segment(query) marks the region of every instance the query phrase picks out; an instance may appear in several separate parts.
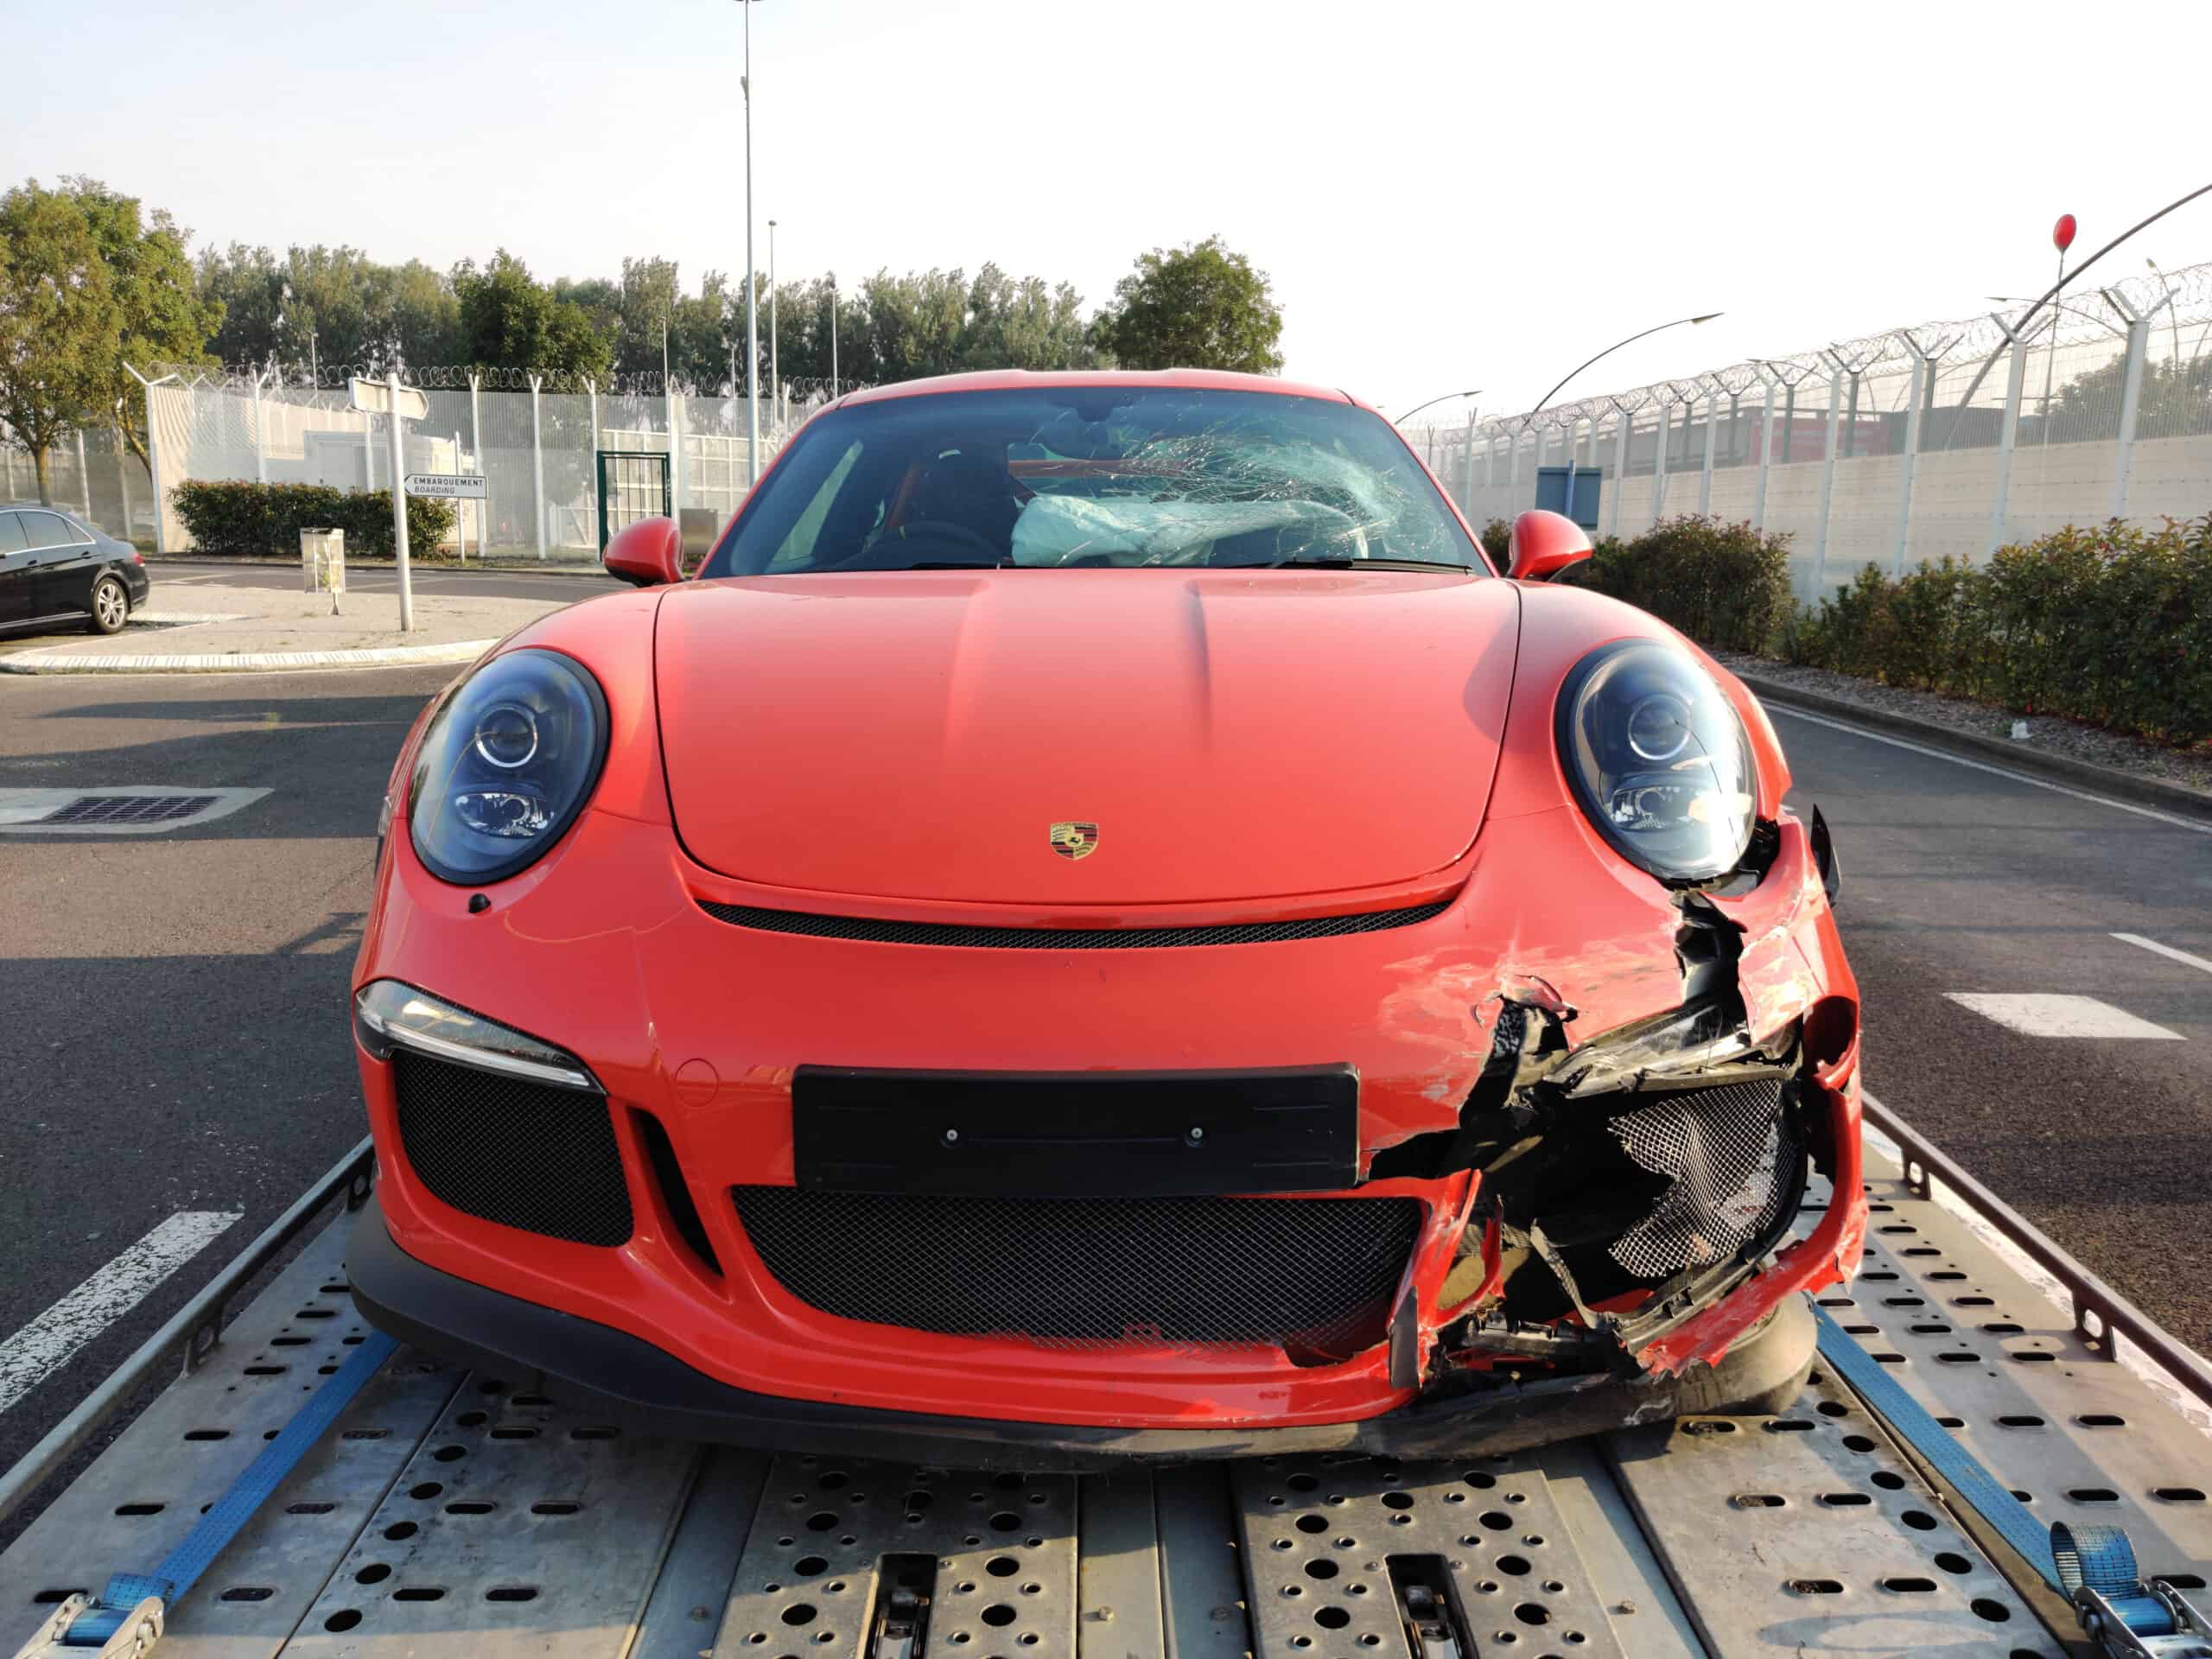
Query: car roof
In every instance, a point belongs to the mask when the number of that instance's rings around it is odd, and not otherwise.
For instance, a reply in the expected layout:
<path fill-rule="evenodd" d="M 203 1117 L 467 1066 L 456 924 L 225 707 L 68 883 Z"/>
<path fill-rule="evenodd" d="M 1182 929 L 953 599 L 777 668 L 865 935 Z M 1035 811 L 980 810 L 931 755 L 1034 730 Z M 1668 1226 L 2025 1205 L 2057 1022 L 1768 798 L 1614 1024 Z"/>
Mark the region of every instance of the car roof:
<path fill-rule="evenodd" d="M 853 391 L 839 400 L 841 405 L 942 393 L 1085 386 L 1237 391 L 1314 398 L 1370 407 L 1341 390 L 1286 381 L 1272 376 L 1211 370 L 1171 369 L 1158 371 L 1054 370 L 1045 371 L 1001 370 L 930 377 Z"/>

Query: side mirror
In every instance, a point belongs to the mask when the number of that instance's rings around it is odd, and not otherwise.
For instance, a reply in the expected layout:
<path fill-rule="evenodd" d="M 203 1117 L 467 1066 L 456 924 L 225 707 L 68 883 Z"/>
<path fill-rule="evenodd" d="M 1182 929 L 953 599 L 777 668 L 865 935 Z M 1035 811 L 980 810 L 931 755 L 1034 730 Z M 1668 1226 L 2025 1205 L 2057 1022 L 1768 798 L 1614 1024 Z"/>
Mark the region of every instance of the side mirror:
<path fill-rule="evenodd" d="M 602 555 L 602 563 L 610 575 L 638 587 L 672 584 L 683 579 L 680 533 L 677 520 L 664 515 L 639 520 L 620 531 L 610 540 Z"/>
<path fill-rule="evenodd" d="M 1592 543 L 1583 528 L 1560 512 L 1534 509 L 1519 515 L 1513 523 L 1507 551 L 1510 576 L 1516 581 L 1545 581 L 1569 565 L 1592 556 Z"/>

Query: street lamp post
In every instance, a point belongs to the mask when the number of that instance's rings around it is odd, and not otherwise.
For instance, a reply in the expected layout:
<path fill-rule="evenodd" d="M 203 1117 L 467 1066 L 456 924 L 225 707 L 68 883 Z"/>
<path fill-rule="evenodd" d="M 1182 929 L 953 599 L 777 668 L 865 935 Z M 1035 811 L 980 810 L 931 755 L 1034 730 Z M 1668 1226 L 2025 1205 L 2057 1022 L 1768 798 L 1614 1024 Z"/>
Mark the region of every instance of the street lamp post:
<path fill-rule="evenodd" d="M 778 355 L 777 290 L 775 250 L 775 235 L 778 221 L 772 219 L 767 221 L 769 234 L 769 250 L 771 349 L 771 414 L 780 431 L 783 418 Z"/>
<path fill-rule="evenodd" d="M 830 396 L 831 403 L 836 401 L 838 384 L 838 296 L 834 272 L 830 278 Z"/>
<path fill-rule="evenodd" d="M 760 476 L 757 353 L 758 339 L 756 285 L 753 235 L 753 221 L 752 178 L 749 25 L 750 5 L 758 0 L 737 0 L 744 13 L 744 65 L 741 81 L 743 96 L 746 184 L 746 231 L 747 349 L 747 390 L 748 416 L 748 491 Z"/>
<path fill-rule="evenodd" d="M 1396 418 L 1393 424 L 1401 426 L 1414 415 L 1417 414 L 1435 404 L 1453 398 L 1470 398 L 1479 395 L 1480 388 L 1467 391 L 1448 392 L 1430 399 Z"/>
<path fill-rule="evenodd" d="M 1598 361 L 1630 344 L 1659 332 L 1678 326 L 1703 324 L 1724 314 L 1712 313 L 1675 320 L 1650 327 L 1616 342 L 1578 365 L 1553 387 L 1522 420 L 1520 429 L 1524 431 L 1551 400 L 1569 381 Z"/>
<path fill-rule="evenodd" d="M 1702 324 L 1724 314 L 1711 313 L 1679 319 L 1649 327 L 1624 339 L 1598 353 L 1564 376 L 1522 420 L 1519 430 L 1523 432 L 1567 382 L 1598 361 L 1631 343 L 1674 327 Z M 1576 467 L 1570 454 L 1565 502 L 1565 515 L 1572 519 Z M 1666 436 L 1663 421 L 1660 440 L 1664 443 Z"/>

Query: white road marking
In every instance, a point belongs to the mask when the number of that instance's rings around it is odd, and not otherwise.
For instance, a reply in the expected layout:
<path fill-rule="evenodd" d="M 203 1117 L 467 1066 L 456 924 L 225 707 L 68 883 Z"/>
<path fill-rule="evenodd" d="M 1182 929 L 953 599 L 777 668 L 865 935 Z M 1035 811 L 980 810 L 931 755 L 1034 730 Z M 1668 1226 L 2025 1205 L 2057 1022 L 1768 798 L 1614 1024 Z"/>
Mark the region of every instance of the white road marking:
<path fill-rule="evenodd" d="M 2145 1020 L 2094 998 L 2076 995 L 1948 993 L 1946 997 L 2010 1029 L 2039 1038 L 2096 1038 L 2183 1040 L 2183 1035 Z"/>
<path fill-rule="evenodd" d="M 2110 937 L 2212 974 L 2212 960 L 2194 955 L 2139 935 L 2116 931 Z"/>
<path fill-rule="evenodd" d="M 171 1216 L 3 1342 L 0 1342 L 0 1412 L 5 1411 L 241 1217 L 243 1212 L 181 1211 Z"/>
<path fill-rule="evenodd" d="M 2049 780 L 1962 757 L 1941 749 L 1775 703 L 1763 703 L 1770 714 L 1781 715 L 1949 762 L 1965 767 L 2149 818 L 2171 826 L 2212 836 L 2212 824 L 2059 785 Z"/>

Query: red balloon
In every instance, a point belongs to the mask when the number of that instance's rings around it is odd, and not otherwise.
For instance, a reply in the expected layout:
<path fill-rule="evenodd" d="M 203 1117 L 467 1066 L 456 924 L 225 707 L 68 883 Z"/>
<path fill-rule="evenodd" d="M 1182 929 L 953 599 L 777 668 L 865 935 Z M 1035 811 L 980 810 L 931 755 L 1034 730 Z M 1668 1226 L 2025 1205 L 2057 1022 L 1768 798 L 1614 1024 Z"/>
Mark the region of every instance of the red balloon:
<path fill-rule="evenodd" d="M 2069 213 L 2059 216 L 2053 231 L 2053 241 L 2056 249 L 2063 254 L 2069 249 L 2075 237 L 2077 226 L 2075 216 Z"/>

